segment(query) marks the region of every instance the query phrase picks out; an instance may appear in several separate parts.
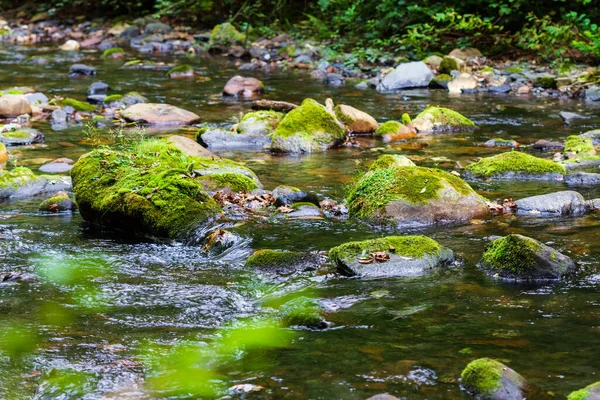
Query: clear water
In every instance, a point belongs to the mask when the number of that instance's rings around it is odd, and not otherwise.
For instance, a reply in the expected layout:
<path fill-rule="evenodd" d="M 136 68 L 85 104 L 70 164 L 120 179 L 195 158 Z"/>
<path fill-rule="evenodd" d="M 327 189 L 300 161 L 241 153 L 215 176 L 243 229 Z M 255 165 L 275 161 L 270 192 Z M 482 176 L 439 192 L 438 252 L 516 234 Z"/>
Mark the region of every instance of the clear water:
<path fill-rule="evenodd" d="M 453 249 L 462 261 L 458 267 L 423 277 L 374 280 L 360 280 L 320 274 L 289 278 L 275 290 L 285 294 L 310 290 L 326 309 L 331 328 L 323 331 L 301 330 L 290 348 L 268 351 L 268 363 L 238 371 L 234 365 L 228 373 L 233 383 L 254 383 L 267 388 L 257 398 L 363 399 L 383 391 L 412 399 L 467 398 L 457 381 L 464 366 L 475 358 L 490 357 L 502 360 L 534 383 L 560 397 L 598 380 L 599 358 L 600 220 L 593 214 L 578 218 L 497 217 L 469 225 L 431 228 L 418 231 Z M 58 368 L 72 368 L 93 373 L 97 379 L 86 398 L 96 398 L 143 385 L 144 370 L 137 355 L 143 342 L 171 342 L 191 337 L 209 340 L 220 326 L 240 318 L 268 313 L 261 305 L 262 292 L 253 285 L 263 277 L 243 266 L 246 257 L 256 248 L 323 250 L 347 241 L 380 236 L 386 233 L 354 220 L 288 221 L 276 224 L 264 221 L 247 222 L 232 228 L 246 240 L 219 257 L 207 256 L 197 247 L 174 244 L 156 244 L 90 228 L 78 215 L 41 215 L 36 210 L 41 198 L 0 203 L 0 274 L 15 270 L 36 274 L 42 260 L 101 256 L 112 272 L 97 281 L 109 307 L 82 317 L 59 329 L 50 324 L 42 325 L 46 339 L 31 373 L 13 374 L 5 362 L 1 364 L 0 392 L 16 384 L 36 393 L 38 372 Z M 285 71 L 257 76 L 266 84 L 265 98 L 299 102 L 308 96 L 322 102 L 329 97 L 371 113 L 377 120 L 399 119 L 405 111 L 414 116 L 429 103 L 450 107 L 473 119 L 480 128 L 476 133 L 428 136 L 406 143 L 386 144 L 370 138 L 359 138 L 362 148 L 346 148 L 313 155 L 277 156 L 261 152 L 225 152 L 219 154 L 248 164 L 269 190 L 280 184 L 291 184 L 338 200 L 357 167 L 385 153 L 403 153 L 419 164 L 453 170 L 456 164 L 504 151 L 480 146 L 491 137 L 512 138 L 525 145 L 542 138 L 557 140 L 598 127 L 600 106 L 546 98 L 469 95 L 452 96 L 444 92 L 423 90 L 389 94 L 354 89 L 352 84 L 332 89 L 312 80 L 305 72 Z M 235 65 L 224 59 L 199 58 L 186 60 L 210 81 L 167 79 L 163 70 L 120 70 L 121 61 L 100 61 L 98 52 L 82 53 L 80 61 L 97 66 L 98 77 L 74 80 L 66 77 L 73 59 L 46 47 L 4 47 L 0 49 L 0 89 L 27 85 L 47 94 L 85 99 L 88 84 L 98 79 L 110 84 L 113 94 L 136 90 L 155 102 L 166 102 L 197 112 L 205 122 L 222 124 L 250 107 L 249 101 L 222 98 L 219 93 L 227 79 L 237 73 Z M 580 262 L 581 272 L 574 282 L 529 287 L 494 282 L 475 268 L 489 236 L 522 233 L 549 244 Z M 0 283 L 0 314 L 5 321 L 38 322 L 46 304 L 61 305 L 61 296 L 37 280 Z M 80 126 L 54 132 L 46 122 L 33 123 L 47 136 L 46 144 L 12 150 L 19 163 L 35 170 L 42 164 L 57 157 L 76 158 L 90 149 Z M 566 189 L 562 183 L 473 182 L 473 188 L 490 199 L 517 198 Z M 565 127 L 557 112 L 570 110 L 594 117 L 571 127 Z M 45 56 L 51 61 L 44 65 L 26 65 L 24 57 Z M 587 198 L 600 197 L 600 187 L 576 188 Z M 181 59 L 156 59 L 175 64 Z M 131 398 L 145 397 L 139 392 Z"/>

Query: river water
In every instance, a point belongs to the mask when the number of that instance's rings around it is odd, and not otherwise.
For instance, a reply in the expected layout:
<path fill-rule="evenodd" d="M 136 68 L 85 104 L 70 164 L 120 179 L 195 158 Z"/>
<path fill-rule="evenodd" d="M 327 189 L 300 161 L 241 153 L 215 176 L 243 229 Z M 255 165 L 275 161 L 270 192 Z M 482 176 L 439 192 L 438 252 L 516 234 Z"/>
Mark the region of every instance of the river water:
<path fill-rule="evenodd" d="M 326 273 L 289 277 L 270 290 L 284 294 L 309 292 L 325 309 L 330 328 L 321 331 L 299 330 L 290 347 L 268 351 L 268 361 L 246 369 L 233 364 L 228 372 L 230 383 L 251 383 L 264 387 L 258 398 L 364 399 L 385 392 L 412 399 L 446 399 L 469 398 L 459 385 L 460 372 L 473 358 L 492 357 L 505 363 L 558 398 L 598 380 L 596 372 L 600 366 L 600 267 L 600 220 L 593 214 L 575 218 L 555 218 L 500 216 L 470 224 L 417 230 L 454 250 L 460 260 L 458 266 L 423 277 L 370 280 L 349 279 Z M 346 241 L 377 237 L 387 233 L 355 220 L 256 221 L 238 224 L 232 230 L 245 239 L 223 254 L 208 256 L 197 247 L 178 244 L 157 244 L 91 228 L 77 215 L 47 215 L 38 213 L 39 198 L 0 203 L 0 274 L 12 271 L 36 274 L 47 261 L 97 264 L 111 271 L 95 281 L 106 303 L 100 311 L 85 314 L 56 329 L 50 321 L 41 323 L 44 340 L 31 369 L 13 373 L 5 359 L 0 365 L 0 391 L 17 385 L 36 398 L 55 398 L 40 385 L 40 373 L 67 368 L 90 373 L 95 378 L 86 387 L 86 396 L 74 390 L 62 398 L 147 398 L 142 389 L 144 370 L 138 356 L 142 343 L 172 343 L 191 338 L 209 341 L 219 328 L 238 319 L 268 314 L 260 300 L 267 294 L 257 282 L 269 282 L 269 278 L 244 268 L 244 261 L 254 249 L 325 250 Z M 406 154 L 419 165 L 453 170 L 456 164 L 504 151 L 481 146 L 489 138 L 514 139 L 525 146 L 539 139 L 559 140 L 600 126 L 600 107 L 572 100 L 480 94 L 452 96 L 443 91 L 418 90 L 387 94 L 355 89 L 351 83 L 337 89 L 324 86 L 301 70 L 255 75 L 265 83 L 265 98 L 299 103 L 308 96 L 322 102 L 327 98 L 367 111 L 380 122 L 400 118 L 405 111 L 413 117 L 428 104 L 450 107 L 475 121 L 479 128 L 475 133 L 427 136 L 405 143 L 388 143 L 360 137 L 361 148 L 345 148 L 312 155 L 284 156 L 258 152 L 227 151 L 218 154 L 244 163 L 255 171 L 267 189 L 286 183 L 341 201 L 344 187 L 356 169 L 383 154 Z M 97 52 L 81 53 L 78 60 L 98 67 L 97 78 L 69 79 L 67 73 L 75 58 L 45 47 L 0 47 L 0 89 L 27 85 L 45 93 L 84 100 L 90 83 L 98 79 L 110 84 L 112 93 L 139 92 L 152 101 L 173 104 L 197 113 L 206 123 L 225 124 L 251 107 L 249 101 L 222 98 L 220 92 L 228 78 L 238 73 L 235 65 L 224 59 L 198 58 L 187 60 L 205 79 L 168 80 L 164 70 L 121 70 L 122 61 L 102 61 Z M 581 272 L 574 281 L 536 286 L 511 285 L 489 279 L 475 267 L 490 236 L 522 233 L 549 244 L 579 262 Z M 23 282 L 0 282 L 0 314 L 3 320 L 31 324 L 47 320 L 43 305 L 69 306 L 61 303 L 61 295 L 36 279 Z M 56 157 L 76 158 L 91 149 L 80 125 L 56 132 L 44 121 L 33 124 L 46 135 L 46 144 L 10 150 L 19 164 L 34 169 Z M 518 198 L 566 189 L 563 183 L 470 182 L 479 193 L 491 199 Z M 566 128 L 557 112 L 571 111 L 595 117 Z M 586 198 L 600 197 L 600 187 L 578 187 Z M 34 55 L 49 58 L 45 65 L 31 65 L 24 62 Z M 173 64 L 177 59 L 155 58 Z"/>

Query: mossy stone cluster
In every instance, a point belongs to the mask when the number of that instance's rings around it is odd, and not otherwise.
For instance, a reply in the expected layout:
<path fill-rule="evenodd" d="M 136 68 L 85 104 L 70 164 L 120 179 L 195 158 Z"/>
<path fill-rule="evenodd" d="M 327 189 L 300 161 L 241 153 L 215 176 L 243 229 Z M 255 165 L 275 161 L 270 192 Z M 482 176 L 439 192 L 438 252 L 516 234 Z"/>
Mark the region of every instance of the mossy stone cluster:
<path fill-rule="evenodd" d="M 312 99 L 305 99 L 300 106 L 286 114 L 277 127 L 272 136 L 272 145 L 271 147 L 273 151 L 297 153 L 302 152 L 311 152 L 321 150 L 341 144 L 345 137 L 344 129 L 335 116 L 328 112 L 324 106 Z"/>
<path fill-rule="evenodd" d="M 564 154 L 566 158 L 586 157 L 593 156 L 597 155 L 592 139 L 585 137 L 575 135 L 571 135 L 565 140 Z"/>
<path fill-rule="evenodd" d="M 0 191 L 3 191 L 18 188 L 26 182 L 32 180 L 36 178 L 36 176 L 30 169 L 23 167 L 17 167 L 11 170 L 0 170 Z"/>
<path fill-rule="evenodd" d="M 517 151 L 511 151 L 482 159 L 466 167 L 466 172 L 471 176 L 475 178 L 516 179 L 534 179 L 532 180 L 560 179 L 567 173 L 563 166 L 552 161 L 540 158 L 524 153 Z"/>
<path fill-rule="evenodd" d="M 71 173 L 75 198 L 84 219 L 96 224 L 145 236 L 172 238 L 183 238 L 200 225 L 205 224 L 220 212 L 220 207 L 206 192 L 200 181 L 191 177 L 192 169 L 196 160 L 181 153 L 177 148 L 162 140 L 151 139 L 138 142 L 125 152 L 101 148 L 83 155 L 73 167 Z"/>
<path fill-rule="evenodd" d="M 281 307 L 282 319 L 282 324 L 287 327 L 305 327 L 311 329 L 324 329 L 328 326 L 323 316 L 323 310 L 321 306 L 315 302 L 315 300 L 305 297 L 300 297 L 288 302 Z"/>
<path fill-rule="evenodd" d="M 217 190 L 227 188 L 235 192 L 243 192 L 241 191 L 251 192 L 252 190 L 262 188 L 262 185 L 254 172 L 248 168 L 234 161 L 227 159 L 217 159 L 206 157 L 192 157 L 193 165 L 193 172 L 197 175 L 197 179 L 202 183 L 207 190 Z"/>
<path fill-rule="evenodd" d="M 119 94 L 112 94 L 114 95 L 110 95 L 104 98 L 104 104 L 110 104 L 115 102 L 119 102 L 123 101 L 124 97 L 123 95 Z"/>
<path fill-rule="evenodd" d="M 413 124 L 418 132 L 440 133 L 447 132 L 452 132 L 471 131 L 476 128 L 475 123 L 466 117 L 456 111 L 441 107 L 429 106 L 423 111 L 413 120 Z"/>

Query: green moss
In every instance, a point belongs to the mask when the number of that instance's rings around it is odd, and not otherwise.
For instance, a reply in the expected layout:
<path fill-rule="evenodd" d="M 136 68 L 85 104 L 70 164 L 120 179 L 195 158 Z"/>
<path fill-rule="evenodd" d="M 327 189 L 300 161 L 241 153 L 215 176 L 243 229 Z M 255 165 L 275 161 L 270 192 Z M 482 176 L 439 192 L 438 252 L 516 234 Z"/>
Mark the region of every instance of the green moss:
<path fill-rule="evenodd" d="M 299 136 L 303 138 L 313 145 L 324 145 L 329 143 L 333 140 L 342 140 L 345 135 L 344 130 L 338 123 L 335 117 L 328 112 L 325 107 L 312 99 L 305 99 L 300 106 L 286 114 L 277 127 L 273 134 L 273 138 L 289 138 L 295 136 Z"/>
<path fill-rule="evenodd" d="M 573 155 L 578 156 L 584 157 L 589 156 L 596 156 L 596 151 L 592 141 L 590 138 L 580 137 L 582 136 L 571 135 L 566 139 L 563 154 L 568 157 L 572 158 Z"/>
<path fill-rule="evenodd" d="M 238 125 L 238 132 L 242 131 L 241 127 L 246 123 L 251 122 L 253 119 L 259 122 L 263 122 L 268 130 L 273 131 L 275 130 L 285 115 L 282 113 L 270 110 L 262 110 L 260 111 L 250 112 L 245 114 Z"/>
<path fill-rule="evenodd" d="M 505 271 L 519 275 L 527 274 L 536 263 L 535 256 L 541 248 L 540 244 L 533 239 L 520 235 L 512 235 L 497 239 L 490 243 L 482 257 L 482 263 L 485 268 L 494 271 Z"/>
<path fill-rule="evenodd" d="M 318 206 L 313 203 L 309 202 L 296 202 L 292 204 L 291 203 L 291 207 L 296 210 L 306 206 L 306 207 L 319 208 Z"/>
<path fill-rule="evenodd" d="M 148 236 L 175 238 L 185 235 L 197 226 L 205 222 L 220 211 L 220 207 L 205 191 L 201 182 L 191 176 L 191 167 L 195 161 L 195 157 L 187 157 L 171 144 L 164 140 L 150 139 L 134 143 L 125 151 L 119 151 L 102 148 L 83 155 L 73 167 L 71 173 L 75 198 L 84 219 L 99 224 Z"/>
<path fill-rule="evenodd" d="M 591 394 L 591 389 L 600 387 L 600 381 L 587 386 L 586 388 L 575 391 L 570 394 L 569 395 L 567 400 L 585 400 L 590 399 L 593 397 L 589 397 L 592 393 Z"/>
<path fill-rule="evenodd" d="M 387 154 L 381 156 L 370 166 L 369 171 L 372 171 L 380 169 L 384 169 L 392 167 L 397 167 L 416 166 L 413 162 L 405 156 L 401 155 L 391 155 Z"/>
<path fill-rule="evenodd" d="M 141 60 L 130 60 L 132 61 L 125 62 L 123 65 L 124 67 L 135 66 L 143 63 L 143 61 Z"/>
<path fill-rule="evenodd" d="M 227 187 L 235 192 L 240 192 L 245 191 L 249 192 L 258 188 L 258 187 L 254 180 L 246 176 L 236 173 L 223 173 L 203 177 L 202 182 L 207 189 L 212 190 L 221 189 Z"/>
<path fill-rule="evenodd" d="M 571 158 L 564 161 L 565 164 L 579 163 L 592 162 L 600 162 L 600 156 L 596 155 L 592 156 L 587 156 Z"/>
<path fill-rule="evenodd" d="M 0 135 L 1 136 L 8 139 L 28 139 L 32 136 L 31 133 L 25 130 L 17 130 L 13 131 L 10 131 L 2 133 Z"/>
<path fill-rule="evenodd" d="M 193 68 L 189 65 L 187 64 L 184 64 L 174 67 L 167 72 L 167 76 L 171 77 L 174 75 L 187 75 L 190 73 L 194 74 L 194 72 Z"/>
<path fill-rule="evenodd" d="M 487 66 L 480 70 L 482 71 L 479 72 L 486 73 L 492 73 L 494 72 L 494 68 L 490 66 Z"/>
<path fill-rule="evenodd" d="M 535 81 L 535 85 L 544 88 L 556 89 L 557 87 L 557 82 L 555 77 L 547 76 L 543 76 L 545 77 L 538 77 Z"/>
<path fill-rule="evenodd" d="M 20 90 L 16 89 L 11 89 L 6 92 L 6 94 L 15 95 L 21 95 L 24 93 Z"/>
<path fill-rule="evenodd" d="M 412 123 L 412 121 L 410 117 L 407 113 L 403 113 L 402 116 L 402 122 L 404 125 L 408 125 Z"/>
<path fill-rule="evenodd" d="M 36 179 L 36 175 L 29 169 L 24 167 L 18 167 L 11 170 L 0 170 L 0 189 L 12 189 L 20 187 L 24 182 L 30 181 Z"/>
<path fill-rule="evenodd" d="M 10 33 L 10 31 L 6 29 L 1 29 L 0 32 L 0 36 L 2 36 L 6 35 Z"/>
<path fill-rule="evenodd" d="M 404 126 L 403 124 L 397 121 L 392 120 L 388 121 L 387 121 L 379 126 L 374 135 L 377 137 L 390 134 L 392 135 L 398 133 Z"/>
<path fill-rule="evenodd" d="M 73 108 L 78 111 L 87 112 L 91 112 L 96 111 L 96 106 L 93 105 L 88 103 L 69 98 L 65 98 L 67 99 L 61 100 L 57 103 L 63 107 L 69 106 Z"/>
<path fill-rule="evenodd" d="M 484 358 L 475 360 L 468 364 L 461 374 L 462 384 L 470 391 L 475 393 L 482 398 L 489 398 L 501 387 L 502 371 L 505 366 L 501 363 L 495 360 L 487 358 Z"/>
<path fill-rule="evenodd" d="M 7 152 L 7 148 L 6 148 L 5 144 L 0 142 L 0 156 L 5 153 Z"/>
<path fill-rule="evenodd" d="M 49 210 L 51 206 L 55 204 L 59 204 L 59 205 L 64 202 L 71 201 L 71 200 L 68 196 L 64 196 L 60 195 L 62 196 L 55 196 L 45 200 L 40 204 L 39 208 L 39 210 L 44 211 L 45 211 Z"/>
<path fill-rule="evenodd" d="M 124 98 L 124 96 L 120 94 L 112 94 L 114 95 L 110 95 L 105 98 L 104 101 L 105 104 L 109 104 L 113 102 L 118 102 L 123 100 Z"/>
<path fill-rule="evenodd" d="M 350 125 L 354 123 L 354 119 L 350 116 L 349 115 L 344 113 L 341 107 L 339 105 L 334 107 L 334 112 L 337 119 L 341 121 L 346 125 Z"/>
<path fill-rule="evenodd" d="M 403 257 L 420 258 L 426 255 L 437 255 L 442 248 L 436 241 L 425 236 L 389 236 L 381 238 L 363 241 L 349 242 L 333 248 L 329 250 L 329 256 L 332 262 L 338 267 L 342 267 L 348 263 L 353 261 L 358 257 L 375 252 L 384 251 L 389 252 L 391 247 L 394 249 L 393 253 Z"/>
<path fill-rule="evenodd" d="M 438 198 L 438 191 L 448 184 L 461 194 L 467 195 L 474 193 L 471 187 L 461 179 L 447 172 L 437 169 L 418 167 L 392 167 L 368 172 L 348 187 L 346 199 L 350 213 L 365 218 L 371 217 L 394 200 L 403 199 L 415 204 L 427 204 L 430 200 Z"/>
<path fill-rule="evenodd" d="M 506 68 L 505 71 L 511 73 L 521 73 L 523 72 L 523 68 L 519 67 L 508 67 L 510 68 Z"/>
<path fill-rule="evenodd" d="M 302 326 L 314 329 L 323 329 L 328 326 L 323 317 L 323 310 L 314 300 L 306 297 L 300 297 L 289 302 L 283 305 L 281 310 L 283 315 L 282 322 L 285 327 L 298 326 Z"/>
<path fill-rule="evenodd" d="M 259 188 L 259 181 L 254 172 L 239 163 L 226 159 L 214 159 L 203 157 L 193 157 L 193 169 L 195 173 L 200 175 L 199 179 L 207 190 L 213 190 L 221 189 L 227 187 L 233 191 L 237 192 L 246 191 L 250 192 L 255 189 Z"/>
<path fill-rule="evenodd" d="M 265 268 L 269 269 L 291 264 L 302 262 L 305 257 L 305 253 L 288 251 L 266 250 L 256 250 L 246 261 L 245 266 L 248 268 L 258 269 Z"/>
<path fill-rule="evenodd" d="M 453 110 L 441 107 L 429 106 L 416 117 L 414 121 L 415 125 L 419 128 L 421 122 L 428 122 L 432 123 L 431 132 L 443 131 L 458 131 L 471 130 L 475 128 L 474 122 L 461 114 Z"/>
<path fill-rule="evenodd" d="M 212 31 L 209 44 L 211 45 L 219 45 L 228 46 L 233 45 L 239 43 L 243 43 L 245 40 L 245 35 L 241 33 L 230 23 L 227 22 L 222 24 L 215 26 Z"/>
<path fill-rule="evenodd" d="M 442 74 L 450 74 L 451 71 L 455 70 L 459 70 L 459 67 L 457 62 L 454 58 L 445 56 L 442 60 L 439 67 L 439 72 Z"/>
<path fill-rule="evenodd" d="M 466 167 L 467 171 L 478 177 L 486 178 L 498 176 L 508 172 L 521 173 L 536 175 L 552 174 L 554 173 L 563 175 L 567 173 L 564 167 L 552 161 L 539 158 L 517 151 L 511 151 L 483 159 Z"/>
<path fill-rule="evenodd" d="M 115 54 L 125 54 L 125 50 L 119 47 L 114 47 L 116 48 L 110 48 L 104 51 L 102 55 L 102 58 L 107 58 Z"/>
<path fill-rule="evenodd" d="M 451 75 L 445 74 L 440 74 L 436 76 L 435 75 L 434 80 L 439 81 L 445 82 L 453 80 L 453 78 Z"/>

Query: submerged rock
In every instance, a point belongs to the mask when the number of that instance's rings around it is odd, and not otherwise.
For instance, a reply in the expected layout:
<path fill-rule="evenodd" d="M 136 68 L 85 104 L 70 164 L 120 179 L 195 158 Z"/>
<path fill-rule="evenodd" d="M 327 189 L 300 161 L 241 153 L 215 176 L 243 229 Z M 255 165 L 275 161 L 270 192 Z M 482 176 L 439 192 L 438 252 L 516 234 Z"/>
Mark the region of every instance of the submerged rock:
<path fill-rule="evenodd" d="M 52 197 L 43 201 L 40 205 L 39 208 L 40 211 L 55 213 L 62 212 L 74 211 L 78 208 L 74 201 L 70 199 L 66 193 L 62 192 L 63 193 L 58 193 Z"/>
<path fill-rule="evenodd" d="M 418 133 L 433 133 L 456 132 L 471 131 L 476 129 L 475 125 L 472 121 L 455 111 L 446 108 L 430 106 L 420 113 L 412 122 Z"/>
<path fill-rule="evenodd" d="M 442 223 L 465 222 L 475 218 L 479 218 L 487 216 L 489 212 L 485 199 L 476 194 L 468 184 L 459 178 L 443 170 L 418 167 L 403 167 L 391 166 L 369 171 L 350 186 L 346 197 L 349 213 L 362 218 L 390 219 L 401 225 L 429 225 Z"/>
<path fill-rule="evenodd" d="M 7 94 L 0 97 L 0 118 L 14 118 L 24 114 L 31 114 L 32 112 L 31 106 L 25 95 L 19 94 Z"/>
<path fill-rule="evenodd" d="M 0 132 L 0 142 L 7 146 L 15 146 L 28 145 L 36 143 L 43 143 L 45 139 L 44 135 L 40 132 L 34 129 L 26 128 L 21 129 L 13 130 L 5 132 Z"/>
<path fill-rule="evenodd" d="M 532 388 L 525 378 L 507 366 L 495 360 L 487 358 L 482 358 L 473 361 L 464 369 L 461 375 L 462 383 L 466 390 L 478 399 L 485 400 L 525 400 Z"/>
<path fill-rule="evenodd" d="M 305 327 L 311 329 L 325 329 L 328 325 L 323 316 L 323 309 L 315 300 L 305 297 L 300 297 L 286 303 L 281 307 L 282 319 L 283 325 L 287 327 Z"/>
<path fill-rule="evenodd" d="M 390 236 L 381 238 L 357 242 L 349 242 L 333 248 L 329 252 L 330 259 L 340 273 L 347 275 L 373 278 L 422 275 L 434 268 L 442 266 L 454 261 L 454 256 L 451 250 L 440 245 L 434 240 L 424 236 Z"/>
<path fill-rule="evenodd" d="M 66 158 L 60 158 L 48 163 L 43 165 L 39 168 L 41 172 L 48 173 L 65 173 L 70 171 L 74 162 L 73 160 Z"/>
<path fill-rule="evenodd" d="M 600 381 L 587 386 L 583 389 L 578 390 L 573 392 L 569 395 L 567 400 L 596 400 L 600 399 Z"/>
<path fill-rule="evenodd" d="M 576 264 L 568 257 L 534 239 L 517 234 L 513 234 L 494 240 L 487 247 L 478 265 L 491 276 L 508 280 L 534 282 L 538 281 L 559 280 L 575 270 Z"/>
<path fill-rule="evenodd" d="M 373 117 L 368 114 L 353 107 L 345 105 L 337 105 L 334 110 L 336 117 L 345 124 L 348 131 L 354 133 L 372 133 L 378 129 L 378 123 Z"/>
<path fill-rule="evenodd" d="M 207 226 L 220 211 L 220 207 L 206 192 L 200 181 L 192 177 L 190 166 L 203 161 L 193 157 L 187 157 L 175 147 L 165 141 L 152 139 L 142 141 L 126 152 L 114 150 L 95 150 L 82 156 L 74 166 L 71 172 L 74 194 L 82 216 L 86 221 L 106 227 L 148 237 L 185 238 L 202 226 Z"/>
<path fill-rule="evenodd" d="M 423 61 L 412 62 L 401 64 L 398 66 L 391 72 L 385 76 L 378 87 L 378 90 L 383 91 L 388 91 L 412 88 L 427 87 L 434 76 L 432 72 Z"/>
<path fill-rule="evenodd" d="M 274 273 L 278 275 L 288 275 L 293 273 L 316 269 L 320 264 L 320 258 L 318 254 L 304 252 L 292 251 L 266 250 L 257 250 L 246 260 L 245 267 L 269 273 Z"/>
<path fill-rule="evenodd" d="M 5 170 L 0 170 L 0 199 L 29 197 L 43 193 L 53 192 L 71 189 L 71 179 L 67 177 L 57 176 L 35 175 L 29 168 L 19 167 L 9 171 Z"/>
<path fill-rule="evenodd" d="M 75 64 L 71 66 L 70 71 L 68 76 L 71 78 L 83 77 L 88 76 L 92 76 L 96 75 L 96 70 L 94 67 L 83 64 Z"/>
<path fill-rule="evenodd" d="M 561 165 L 549 160 L 535 157 L 518 151 L 512 151 L 485 158 L 477 162 L 467 166 L 465 175 L 469 178 L 490 179 L 521 180 L 547 180 L 562 181 L 566 172 L 565 168 Z"/>
<path fill-rule="evenodd" d="M 318 151 L 337 146 L 342 144 L 345 138 L 344 130 L 338 120 L 322 105 L 311 99 L 305 99 L 299 107 L 291 111 L 282 119 L 272 136 L 272 140 L 271 149 L 276 152 L 291 153 L 311 152 Z"/>
<path fill-rule="evenodd" d="M 573 191 L 562 191 L 554 193 L 529 197 L 515 201 L 518 213 L 550 215 L 573 215 L 577 216 L 585 214 L 589 210 L 589 206 L 586 200 L 580 193 Z"/>
<path fill-rule="evenodd" d="M 234 76 L 227 82 L 223 90 L 223 95 L 235 96 L 250 97 L 254 96 L 263 92 L 264 86 L 261 81 L 255 78 L 251 77 Z"/>
<path fill-rule="evenodd" d="M 200 121 L 200 117 L 192 112 L 168 104 L 146 103 L 142 103 L 132 105 L 121 112 L 121 116 L 126 120 L 140 124 L 147 125 L 190 125 Z"/>

